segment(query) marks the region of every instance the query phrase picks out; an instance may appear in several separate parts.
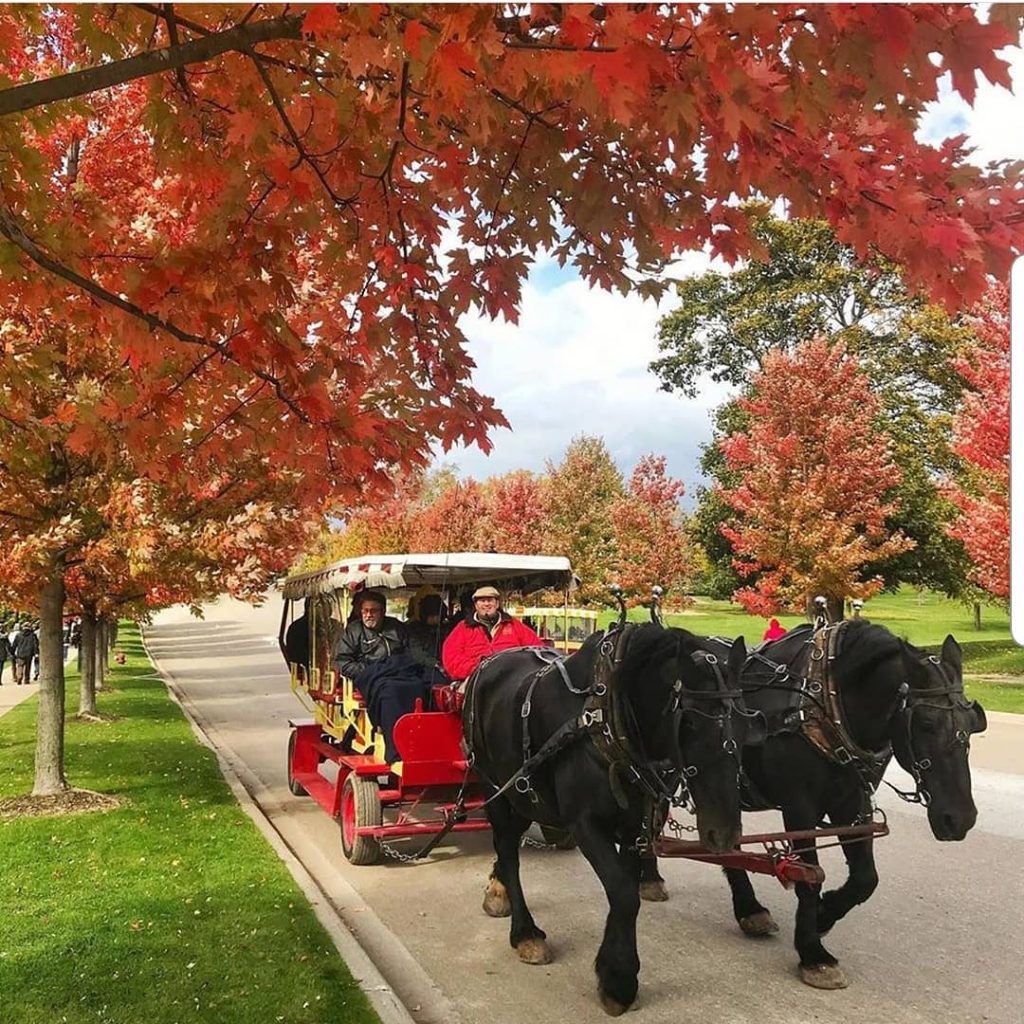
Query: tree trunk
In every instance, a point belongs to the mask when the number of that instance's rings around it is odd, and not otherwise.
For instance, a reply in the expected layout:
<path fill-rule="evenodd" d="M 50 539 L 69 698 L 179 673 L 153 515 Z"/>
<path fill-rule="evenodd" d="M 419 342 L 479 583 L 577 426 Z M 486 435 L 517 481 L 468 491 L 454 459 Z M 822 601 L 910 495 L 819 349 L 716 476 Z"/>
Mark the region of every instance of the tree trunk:
<path fill-rule="evenodd" d="M 65 689 L 63 657 L 63 643 L 64 569 L 63 558 L 58 558 L 51 568 L 49 576 L 40 592 L 40 687 L 38 705 L 34 784 L 32 794 L 36 796 L 53 795 L 69 789 L 64 770 L 64 733 Z"/>
<path fill-rule="evenodd" d="M 110 628 L 109 649 L 112 651 L 115 647 L 117 642 L 119 622 L 116 617 L 109 618 Z"/>
<path fill-rule="evenodd" d="M 112 619 L 108 616 L 104 616 L 103 621 L 103 673 L 104 681 L 109 672 L 110 658 L 110 654 L 113 647 L 112 630 Z"/>
<path fill-rule="evenodd" d="M 79 715 L 97 714 L 96 699 L 95 649 L 96 641 L 96 618 L 94 613 L 84 610 L 81 619 L 80 650 L 81 679 L 80 688 Z"/>
<path fill-rule="evenodd" d="M 981 606 L 980 602 L 974 602 L 973 607 L 974 627 L 976 631 L 980 631 L 982 629 L 981 610 Z"/>
<path fill-rule="evenodd" d="M 94 664 L 95 684 L 97 691 L 102 691 L 105 677 L 104 672 L 105 667 L 104 658 L 105 634 L 105 624 L 102 616 L 96 616 L 96 629 L 94 649 Z"/>

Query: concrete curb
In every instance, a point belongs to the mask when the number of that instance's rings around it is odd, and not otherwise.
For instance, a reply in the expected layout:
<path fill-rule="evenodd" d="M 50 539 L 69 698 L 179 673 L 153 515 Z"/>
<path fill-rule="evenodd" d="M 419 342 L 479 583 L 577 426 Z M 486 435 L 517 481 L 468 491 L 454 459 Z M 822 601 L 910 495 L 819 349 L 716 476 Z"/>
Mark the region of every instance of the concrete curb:
<path fill-rule="evenodd" d="M 262 783 L 225 745 L 217 742 L 217 728 L 207 721 L 175 681 L 172 674 L 159 665 L 140 630 L 143 646 L 155 670 L 159 673 L 175 703 L 180 707 L 199 741 L 214 752 L 221 770 L 237 800 L 289 870 L 383 1024 L 459 1024 L 459 1013 L 398 938 L 389 930 L 359 894 L 334 868 L 321 850 L 294 829 L 289 829 L 290 815 Z M 330 877 L 326 885 L 319 880 Z"/>

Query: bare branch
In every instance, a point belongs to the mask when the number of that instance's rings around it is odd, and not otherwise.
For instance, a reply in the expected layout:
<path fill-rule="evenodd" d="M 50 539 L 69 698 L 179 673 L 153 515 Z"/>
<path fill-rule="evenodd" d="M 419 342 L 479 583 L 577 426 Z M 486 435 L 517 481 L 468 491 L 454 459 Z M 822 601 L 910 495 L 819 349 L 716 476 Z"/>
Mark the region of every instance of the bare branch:
<path fill-rule="evenodd" d="M 0 90 L 0 117 L 94 92 L 150 75 L 182 67 L 188 64 L 205 62 L 228 51 L 247 52 L 253 45 L 275 39 L 301 39 L 302 16 L 290 16 L 253 22 L 172 47 L 148 51 L 129 58 L 100 65 L 80 71 L 15 86 Z"/>
<path fill-rule="evenodd" d="M 164 16 L 167 26 L 169 39 L 173 48 L 181 45 L 177 29 L 177 23 L 172 3 L 165 3 L 164 8 Z M 183 66 L 179 66 L 176 70 L 176 76 L 183 93 L 190 102 L 194 102 L 194 96 L 186 78 Z"/>

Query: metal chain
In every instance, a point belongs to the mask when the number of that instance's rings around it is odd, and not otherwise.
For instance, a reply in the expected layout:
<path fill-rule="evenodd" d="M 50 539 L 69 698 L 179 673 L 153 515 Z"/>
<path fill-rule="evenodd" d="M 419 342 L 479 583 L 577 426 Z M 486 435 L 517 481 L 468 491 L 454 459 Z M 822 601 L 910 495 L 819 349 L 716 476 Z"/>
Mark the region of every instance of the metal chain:
<path fill-rule="evenodd" d="M 698 831 L 696 825 L 689 825 L 679 821 L 674 817 L 670 815 L 666 818 L 665 826 L 671 831 L 680 834 L 684 832 L 695 833 Z"/>
<path fill-rule="evenodd" d="M 379 844 L 385 857 L 393 859 L 402 863 L 414 863 L 418 860 L 415 854 L 406 854 L 394 848 L 384 841 L 380 839 Z"/>

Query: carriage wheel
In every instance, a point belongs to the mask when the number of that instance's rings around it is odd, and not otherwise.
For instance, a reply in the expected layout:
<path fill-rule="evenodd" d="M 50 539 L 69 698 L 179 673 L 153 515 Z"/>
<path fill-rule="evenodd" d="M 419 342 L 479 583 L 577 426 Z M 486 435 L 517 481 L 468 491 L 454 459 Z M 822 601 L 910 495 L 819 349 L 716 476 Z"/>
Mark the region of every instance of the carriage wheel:
<path fill-rule="evenodd" d="M 382 822 L 382 808 L 378 787 L 375 781 L 358 776 L 355 772 L 350 772 L 344 782 L 341 795 L 340 826 L 342 849 L 347 859 L 354 865 L 369 865 L 377 862 L 381 855 L 381 843 L 372 837 L 356 835 L 356 827 L 379 826 Z"/>
<path fill-rule="evenodd" d="M 560 850 L 569 850 L 574 849 L 578 846 L 575 837 L 571 831 L 553 826 L 541 824 L 539 828 L 546 843 Z"/>
<path fill-rule="evenodd" d="M 309 796 L 304 787 L 293 778 L 293 767 L 294 751 L 296 743 L 296 733 L 293 729 L 289 736 L 287 759 L 287 775 L 289 791 L 295 796 Z"/>

